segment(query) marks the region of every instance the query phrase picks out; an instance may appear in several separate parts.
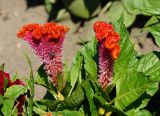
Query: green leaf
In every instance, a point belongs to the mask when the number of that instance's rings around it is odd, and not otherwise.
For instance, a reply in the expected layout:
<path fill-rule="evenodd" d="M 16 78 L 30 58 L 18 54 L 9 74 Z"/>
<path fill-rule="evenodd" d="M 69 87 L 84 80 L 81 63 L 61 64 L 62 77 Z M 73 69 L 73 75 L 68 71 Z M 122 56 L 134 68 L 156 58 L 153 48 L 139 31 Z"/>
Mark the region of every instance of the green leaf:
<path fill-rule="evenodd" d="M 124 14 L 124 23 L 126 27 L 129 27 L 134 21 L 136 17 L 136 15 L 131 14 L 127 12 L 125 8 L 123 6 L 122 2 L 118 1 L 114 1 L 116 2 L 113 2 L 108 12 L 106 13 L 109 17 L 112 22 L 114 22 L 118 20 L 120 18 L 122 13 Z"/>
<path fill-rule="evenodd" d="M 148 77 L 153 81 L 160 81 L 160 61 L 157 55 L 153 52 L 154 53 L 150 53 L 142 57 L 139 62 L 137 69 L 138 72 L 142 72 L 146 75 L 151 77 Z"/>
<path fill-rule="evenodd" d="M 6 91 L 4 95 L 4 97 L 9 98 L 13 100 L 15 100 L 21 95 L 27 92 L 27 88 L 25 86 L 19 85 L 14 85 L 6 89 Z"/>
<path fill-rule="evenodd" d="M 71 89 L 68 96 L 70 96 L 72 92 L 79 77 L 82 65 L 83 58 L 79 52 L 78 51 L 73 61 L 71 68 L 69 72 L 69 79 L 71 87 Z"/>
<path fill-rule="evenodd" d="M 16 105 L 15 104 L 10 115 L 13 116 L 18 116 L 18 110 Z"/>
<path fill-rule="evenodd" d="M 100 0 L 92 0 L 92 5 L 89 0 L 63 0 L 63 2 L 66 8 L 70 10 L 69 11 L 74 15 L 85 19 L 91 18 L 89 17 L 94 16 L 97 14 L 98 14 L 98 13 L 100 9 Z"/>
<path fill-rule="evenodd" d="M 84 54 L 85 52 L 84 59 L 84 63 L 85 61 L 84 67 L 87 72 L 93 79 L 94 80 L 96 81 L 98 77 L 97 70 L 97 66 L 95 62 L 89 52 L 90 51 L 85 50 L 87 51 L 82 53 Z"/>
<path fill-rule="evenodd" d="M 62 110 L 64 111 L 53 112 L 51 113 L 55 116 L 83 116 L 85 115 L 80 112 L 76 111 Z"/>
<path fill-rule="evenodd" d="M 51 0 L 44 0 L 45 4 L 45 8 L 48 13 L 51 13 L 52 9 L 52 4 Z"/>
<path fill-rule="evenodd" d="M 132 111 L 132 109 L 140 110 L 145 107 L 146 107 L 152 96 L 157 92 L 158 88 L 158 86 L 159 82 L 151 84 L 150 85 L 147 89 L 146 92 L 143 92 L 145 93 L 140 96 L 142 97 L 139 97 L 136 101 L 132 103 L 128 106 L 125 108 L 125 111 L 129 112 L 127 111 Z"/>
<path fill-rule="evenodd" d="M 144 109 L 142 110 L 133 109 L 127 112 L 127 116 L 152 116 L 150 112 Z"/>
<path fill-rule="evenodd" d="M 0 65 L 0 70 L 3 71 L 4 71 L 5 64 L 3 63 L 4 64 Z"/>
<path fill-rule="evenodd" d="M 113 81 L 116 85 L 116 96 L 114 100 L 111 103 L 114 101 L 116 107 L 117 107 L 122 110 L 129 107 L 134 107 L 132 102 L 136 102 L 137 99 L 141 97 L 144 92 L 146 91 L 147 95 L 151 95 L 147 98 L 141 98 L 140 100 L 144 102 L 143 104 L 139 105 L 136 104 L 137 108 L 143 108 L 147 104 L 149 100 L 154 94 L 157 90 L 158 89 L 158 85 L 159 71 L 158 71 L 160 67 L 159 63 L 159 59 L 157 55 L 158 54 L 152 54 L 154 53 L 141 57 L 143 58 L 136 58 L 136 54 L 133 46 L 129 39 L 129 35 L 123 23 L 123 15 L 115 25 L 115 27 L 116 31 L 121 35 L 120 44 L 121 50 L 119 58 L 116 61 L 114 67 L 114 76 Z"/>
<path fill-rule="evenodd" d="M 97 50 L 97 40 L 94 38 L 96 37 L 92 38 L 92 40 L 86 44 L 84 44 L 84 46 L 80 51 L 84 58 L 84 64 L 85 74 L 89 79 L 90 77 L 90 79 L 96 90 L 97 91 L 98 91 L 97 89 L 97 85 L 99 85 L 98 81 L 97 66 L 96 62 L 95 61 L 94 62 L 97 51 L 96 48 Z"/>
<path fill-rule="evenodd" d="M 95 105 L 93 100 L 94 96 L 94 90 L 92 88 L 91 84 L 89 80 L 87 80 L 83 83 L 83 87 L 84 87 L 87 98 L 88 102 L 89 102 L 90 110 L 92 116 L 98 116 L 96 105 Z"/>
<path fill-rule="evenodd" d="M 10 116 L 11 113 L 14 105 L 14 100 L 10 99 L 6 99 L 3 101 L 3 105 L 1 110 L 4 115 L 5 116 Z"/>
<path fill-rule="evenodd" d="M 128 12 L 135 14 L 139 14 L 150 15 L 159 15 L 160 13 L 160 6 L 159 8 L 160 4 L 160 1 L 154 0 L 122 0 L 123 5 L 124 5 Z"/>
<path fill-rule="evenodd" d="M 97 94 L 96 93 L 95 97 L 101 104 L 102 106 L 106 108 L 108 112 L 115 112 L 119 114 L 121 116 L 126 116 L 126 114 L 118 108 L 114 106 L 107 103 L 105 99 Z"/>
<path fill-rule="evenodd" d="M 123 110 L 124 109 L 130 104 L 140 97 L 145 91 L 146 90 L 151 86 L 153 86 L 155 83 L 157 86 L 157 82 L 151 82 L 150 79 L 147 78 L 143 73 L 137 72 L 134 72 L 124 75 L 124 77 L 121 77 L 121 79 L 117 81 L 116 86 L 116 98 L 114 99 L 115 103 L 115 106 Z"/>
<path fill-rule="evenodd" d="M 44 69 L 44 65 L 42 64 L 39 68 L 37 72 L 37 74 L 36 78 L 35 83 L 43 86 L 49 86 L 48 76 L 47 75 Z"/>
<path fill-rule="evenodd" d="M 78 84 L 75 90 L 75 92 L 74 90 L 71 96 L 67 97 L 62 101 L 60 103 L 57 108 L 57 110 L 70 109 L 75 109 L 79 108 L 79 107 L 83 101 L 84 99 L 84 92 L 80 84 Z"/>
<path fill-rule="evenodd" d="M 39 101 L 44 105 L 48 107 L 51 111 L 55 111 L 56 110 L 58 105 L 60 102 L 61 101 L 56 100 L 56 101 L 46 99 Z"/>
<path fill-rule="evenodd" d="M 125 75 L 125 74 L 133 71 L 137 64 L 136 54 L 134 50 L 134 47 L 130 41 L 128 32 L 127 31 L 123 23 L 123 15 L 119 20 L 119 21 L 114 24 L 115 29 L 120 35 L 120 43 L 119 41 L 120 47 L 121 49 L 119 58 L 115 61 L 114 66 L 114 75 L 113 82 L 111 83 L 116 83 L 116 81 Z"/>
<path fill-rule="evenodd" d="M 44 111 L 41 109 L 34 106 L 33 109 L 33 110 L 36 114 L 41 115 L 46 113 L 48 112 Z"/>
<path fill-rule="evenodd" d="M 8 85 L 8 80 L 4 75 L 4 90 Z"/>
<path fill-rule="evenodd" d="M 34 101 L 34 105 L 39 108 L 45 110 L 47 110 L 47 108 L 43 103 L 42 105 L 41 101 Z M 43 99 L 42 98 L 42 100 L 43 100 Z"/>
<path fill-rule="evenodd" d="M 146 27 L 144 29 L 149 31 L 149 33 L 150 31 L 153 36 L 157 45 L 160 47 L 160 30 L 159 32 L 160 28 L 160 25 L 159 18 L 155 16 L 154 16 L 152 17 L 151 17 L 145 25 L 144 27 Z"/>
<path fill-rule="evenodd" d="M 64 80 L 61 72 L 60 74 L 59 72 L 58 76 L 57 81 L 58 79 L 58 90 L 60 90 L 61 91 L 64 87 Z"/>
<path fill-rule="evenodd" d="M 28 85 L 30 92 L 31 97 L 29 98 L 27 110 L 28 110 L 28 115 L 31 116 L 32 116 L 33 109 L 33 105 L 34 91 L 34 79 L 32 66 L 31 61 L 27 55 L 26 53 L 25 56 L 30 68 L 30 80 L 28 80 Z"/>
<path fill-rule="evenodd" d="M 3 102 L 3 98 L 1 94 L 0 95 L 0 104 L 1 106 Z"/>

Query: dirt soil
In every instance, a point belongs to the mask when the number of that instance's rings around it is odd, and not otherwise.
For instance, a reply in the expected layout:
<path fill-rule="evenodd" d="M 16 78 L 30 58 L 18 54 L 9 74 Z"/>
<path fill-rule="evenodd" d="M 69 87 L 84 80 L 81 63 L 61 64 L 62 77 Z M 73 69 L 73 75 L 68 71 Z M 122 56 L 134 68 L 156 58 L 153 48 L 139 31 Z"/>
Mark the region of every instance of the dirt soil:
<path fill-rule="evenodd" d="M 36 71 L 40 65 L 40 61 L 34 53 L 30 48 L 23 40 L 19 39 L 18 39 L 16 35 L 19 29 L 23 24 L 32 23 L 38 23 L 42 24 L 46 22 L 48 18 L 48 14 L 46 13 L 43 5 L 32 5 L 34 6 L 28 8 L 27 3 L 28 5 L 27 0 L 1 0 L 0 5 L 0 57 L 0 64 L 5 63 L 6 65 L 5 64 L 6 71 L 10 73 L 12 78 L 13 75 L 17 73 L 19 74 L 19 78 L 24 79 L 28 78 L 29 76 L 29 71 L 30 73 L 29 67 L 25 58 L 24 53 L 28 54 L 32 62 L 33 67 L 34 71 Z M 135 27 L 131 32 L 132 39 L 135 44 L 135 49 L 136 49 L 141 53 L 147 53 L 154 50 L 159 50 L 160 52 L 160 49 L 154 45 L 151 39 L 146 39 L 147 35 L 147 33 L 146 32 L 140 33 L 139 29 Z M 69 65 L 75 53 L 80 46 L 79 47 L 76 43 L 80 40 L 75 39 L 77 35 L 67 35 L 67 41 L 65 41 L 64 46 L 64 55 L 63 53 L 66 62 L 67 61 Z M 35 98 L 40 98 L 44 95 L 45 91 L 44 88 L 40 87 L 41 86 L 36 86 L 36 89 Z M 28 0 L 32 2 L 34 2 L 32 0 Z"/>

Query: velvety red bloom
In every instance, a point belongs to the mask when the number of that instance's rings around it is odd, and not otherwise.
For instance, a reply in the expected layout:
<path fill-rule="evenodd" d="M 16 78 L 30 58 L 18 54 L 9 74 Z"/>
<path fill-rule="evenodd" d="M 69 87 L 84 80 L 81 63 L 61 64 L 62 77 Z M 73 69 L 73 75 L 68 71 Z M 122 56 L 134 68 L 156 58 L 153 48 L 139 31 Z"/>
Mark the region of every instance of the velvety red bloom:
<path fill-rule="evenodd" d="M 20 38 L 24 38 L 25 35 L 29 32 L 33 33 L 32 34 L 32 37 L 35 39 L 43 39 L 44 36 L 45 38 L 45 36 L 50 39 L 57 39 L 61 38 L 66 34 L 64 33 L 68 32 L 69 28 L 64 26 L 60 25 L 57 24 L 52 22 L 49 22 L 43 25 L 35 24 L 28 24 L 23 26 L 20 30 L 17 35 Z"/>
<path fill-rule="evenodd" d="M 7 88 L 14 85 L 20 85 L 25 86 L 25 85 L 21 80 L 17 79 L 13 82 L 11 82 L 10 78 L 9 73 L 7 73 L 3 71 L 0 70 L 0 94 L 3 95 L 4 95 L 4 88 L 5 90 L 4 83 L 4 79 L 6 78 L 8 82 L 7 86 L 6 84 L 6 88 Z M 25 101 L 25 95 L 20 95 L 17 99 L 18 105 L 16 102 L 18 111 L 18 116 L 20 116 L 23 111 L 23 107 L 22 107 Z"/>
<path fill-rule="evenodd" d="M 20 95 L 17 99 L 17 104 L 16 102 L 18 111 L 18 116 L 22 116 L 21 115 L 23 111 L 23 106 L 26 99 L 25 95 Z M 16 85 L 20 85 L 25 86 L 25 85 L 21 80 L 17 79 L 13 82 L 12 82 L 10 86 Z"/>
<path fill-rule="evenodd" d="M 25 35 L 27 33 L 34 30 L 35 28 L 39 27 L 39 24 L 27 24 L 29 25 L 24 25 L 20 30 L 17 35 L 19 38 L 23 38 Z"/>
<path fill-rule="evenodd" d="M 0 70 L 0 94 L 3 95 L 4 95 L 5 83 L 4 85 L 5 78 L 8 82 L 8 83 L 6 87 L 10 86 L 11 85 L 11 81 L 9 75 L 9 73 L 4 72 Z"/>
<path fill-rule="evenodd" d="M 110 84 L 112 80 L 113 71 L 113 67 L 114 59 L 115 61 L 118 57 L 120 53 L 120 47 L 118 43 L 120 39 L 120 38 L 119 34 L 115 32 L 113 26 L 110 24 L 106 24 L 108 23 L 101 21 L 97 21 L 93 26 L 94 30 L 96 34 L 96 37 L 98 41 L 98 45 L 99 59 L 99 82 L 103 89 L 104 89 Z"/>
<path fill-rule="evenodd" d="M 96 37 L 98 41 L 102 41 L 100 40 L 107 38 L 108 36 L 109 34 L 110 36 L 113 31 L 113 26 L 110 24 L 106 24 L 106 23 L 101 21 L 97 21 L 93 26 L 94 30 L 96 33 Z"/>
<path fill-rule="evenodd" d="M 42 61 L 45 65 L 44 69 L 45 69 L 47 73 L 50 78 L 50 80 L 56 87 L 57 83 L 57 79 L 58 75 L 63 73 L 63 64 L 61 56 L 62 56 L 62 48 L 65 37 L 65 34 L 68 32 L 69 28 L 62 25 L 59 25 L 55 23 L 51 22 L 40 26 L 38 26 L 30 31 L 27 31 L 23 36 L 17 36 L 22 38 L 26 41 L 27 41 L 34 50 L 37 56 L 39 56 Z M 21 33 L 21 30 L 26 27 L 22 27 L 22 28 L 18 34 Z M 32 25 L 31 23 L 30 25 Z"/>
<path fill-rule="evenodd" d="M 113 46 L 119 46 L 118 42 L 119 42 L 120 37 L 118 33 L 115 32 L 112 25 L 110 24 L 106 24 L 108 23 L 101 21 L 99 21 L 95 23 L 93 27 L 94 27 L 94 32 L 95 30 L 97 40 L 100 41 L 105 40 L 105 42 L 103 43 L 105 47 L 114 53 L 110 53 L 113 54 L 114 54 L 114 55 L 112 55 L 113 60 L 117 60 L 115 59 L 119 57 L 118 56 L 115 56 L 115 55 L 116 52 L 116 55 L 119 55 L 118 51 L 119 52 L 120 52 L 120 48 L 116 47 L 115 49 Z"/>

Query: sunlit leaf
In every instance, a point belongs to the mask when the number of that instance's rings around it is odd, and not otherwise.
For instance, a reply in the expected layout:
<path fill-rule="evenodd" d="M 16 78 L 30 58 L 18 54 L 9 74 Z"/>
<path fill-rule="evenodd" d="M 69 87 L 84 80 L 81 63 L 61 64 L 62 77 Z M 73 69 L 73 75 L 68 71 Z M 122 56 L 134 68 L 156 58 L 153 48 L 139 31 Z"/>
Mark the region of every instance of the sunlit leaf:
<path fill-rule="evenodd" d="M 69 72 L 69 79 L 71 87 L 71 89 L 69 95 L 71 95 L 71 91 L 72 92 L 77 81 L 78 80 L 82 65 L 82 62 L 83 58 L 79 52 L 78 52 L 75 57 L 72 64 L 71 68 Z"/>
<path fill-rule="evenodd" d="M 129 27 L 134 21 L 136 17 L 136 15 L 132 14 L 131 14 L 128 12 L 126 10 L 123 6 L 123 5 L 120 1 L 117 1 L 113 2 L 113 3 L 110 8 L 108 12 L 105 14 L 108 15 L 111 21 L 114 22 L 118 20 L 121 16 L 122 12 L 124 15 L 124 23 L 126 27 Z"/>
<path fill-rule="evenodd" d="M 152 16 L 145 25 L 144 27 L 146 27 L 144 29 L 149 31 L 153 36 L 157 45 L 160 47 L 160 30 L 159 32 L 160 28 L 160 22 L 158 17 L 154 16 Z"/>
<path fill-rule="evenodd" d="M 156 54 L 156 52 L 152 52 L 154 53 L 150 53 L 142 57 L 139 62 L 137 69 L 137 71 L 142 72 L 146 75 L 151 77 L 148 77 L 153 81 L 160 81 L 160 62 L 159 58 Z"/>
<path fill-rule="evenodd" d="M 92 88 L 91 84 L 89 80 L 87 80 L 83 83 L 84 85 L 84 87 L 87 99 L 89 103 L 91 115 L 94 116 L 98 116 L 96 105 L 95 105 L 93 100 L 94 96 L 94 90 Z"/>
<path fill-rule="evenodd" d="M 91 2 L 88 0 L 63 0 L 63 2 L 67 9 L 69 9 L 70 12 L 76 16 L 87 19 L 91 17 L 92 16 L 96 15 L 100 9 L 100 0 L 92 0 L 92 5 Z"/>
<path fill-rule="evenodd" d="M 5 116 L 10 116 L 11 113 L 14 105 L 14 100 L 10 99 L 7 99 L 3 101 L 3 105 L 1 110 L 4 115 Z"/>
<path fill-rule="evenodd" d="M 21 95 L 27 92 L 27 88 L 25 86 L 19 85 L 14 85 L 6 89 L 6 91 L 4 95 L 4 97 L 5 97 L 15 100 Z"/>
<path fill-rule="evenodd" d="M 159 15 L 160 13 L 160 6 L 159 8 L 160 4 L 160 1 L 158 0 L 159 1 L 155 0 L 122 0 L 122 2 L 127 10 L 131 13 L 136 14 L 152 15 Z"/>
<path fill-rule="evenodd" d="M 80 112 L 76 111 L 72 110 L 74 111 L 66 110 L 62 110 L 64 111 L 52 112 L 53 115 L 60 116 L 83 116 L 85 115 Z"/>
<path fill-rule="evenodd" d="M 72 95 L 68 97 L 67 97 L 62 101 L 60 103 L 57 108 L 57 110 L 72 109 L 76 109 L 80 106 L 84 99 L 84 93 L 82 88 L 81 85 L 77 85 L 76 89 L 74 90 L 76 91 L 73 91 Z"/>

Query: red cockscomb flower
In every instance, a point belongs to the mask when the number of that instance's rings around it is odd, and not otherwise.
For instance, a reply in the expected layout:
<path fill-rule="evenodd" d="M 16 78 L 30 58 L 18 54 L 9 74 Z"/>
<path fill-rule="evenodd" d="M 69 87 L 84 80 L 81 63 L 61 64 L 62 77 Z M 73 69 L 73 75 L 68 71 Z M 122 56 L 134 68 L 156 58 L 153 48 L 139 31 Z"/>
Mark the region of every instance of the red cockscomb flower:
<path fill-rule="evenodd" d="M 62 46 L 64 41 L 65 35 L 68 32 L 69 28 L 61 25 L 56 24 L 56 23 L 51 22 L 43 25 L 33 24 L 29 24 L 22 27 L 18 33 L 18 37 L 22 38 L 27 41 L 34 50 L 35 52 L 40 58 L 45 65 L 45 69 L 50 78 L 50 80 L 56 87 L 57 83 L 57 78 L 59 74 L 63 73 L 63 65 L 61 56 L 62 54 Z"/>
<path fill-rule="evenodd" d="M 8 82 L 8 85 L 7 83 L 6 88 L 9 84 L 9 87 L 11 85 L 11 81 L 9 75 L 9 73 L 4 72 L 0 70 L 0 94 L 3 95 L 4 95 L 5 83 L 4 84 L 5 78 Z"/>
<path fill-rule="evenodd" d="M 120 47 L 118 43 L 120 39 L 120 38 L 119 34 L 115 32 L 113 26 L 110 24 L 105 23 L 107 22 L 97 21 L 93 26 L 94 30 L 96 34 L 96 37 L 98 41 L 99 58 L 99 82 L 103 89 L 104 89 L 110 84 L 112 80 L 113 71 L 113 67 L 114 59 L 115 61 L 118 57 L 120 53 Z"/>
<path fill-rule="evenodd" d="M 4 79 L 7 79 L 8 83 L 6 86 L 6 88 L 14 85 L 20 85 L 25 86 L 25 85 L 21 80 L 17 79 L 13 82 L 11 82 L 10 78 L 9 73 L 7 73 L 3 71 L 0 70 L 0 94 L 3 95 L 4 95 L 5 90 L 4 92 L 5 87 L 4 84 Z M 22 107 L 25 101 L 25 95 L 21 95 L 17 98 L 17 102 L 19 102 L 15 104 L 17 104 L 18 114 L 18 116 L 20 116 L 23 111 L 23 107 Z"/>

